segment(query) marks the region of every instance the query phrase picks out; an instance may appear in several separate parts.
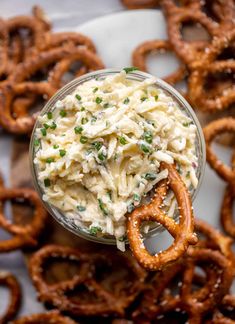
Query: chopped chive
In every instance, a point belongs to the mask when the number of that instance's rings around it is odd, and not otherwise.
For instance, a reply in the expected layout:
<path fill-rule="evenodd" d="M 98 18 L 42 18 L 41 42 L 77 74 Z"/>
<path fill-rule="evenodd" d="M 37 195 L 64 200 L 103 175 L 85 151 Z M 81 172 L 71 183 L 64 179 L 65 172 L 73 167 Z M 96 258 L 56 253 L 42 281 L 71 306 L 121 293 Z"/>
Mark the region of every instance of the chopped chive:
<path fill-rule="evenodd" d="M 81 101 L 82 98 L 81 97 L 79 94 L 76 94 L 75 96 L 78 101 Z"/>
<path fill-rule="evenodd" d="M 83 124 L 83 125 L 87 123 L 88 122 L 88 118 L 84 117 L 81 119 L 81 124 Z"/>
<path fill-rule="evenodd" d="M 54 162 L 54 158 L 50 158 L 52 157 L 46 159 L 46 163 L 50 163 Z"/>
<path fill-rule="evenodd" d="M 146 180 L 155 180 L 156 178 L 156 174 L 152 173 L 146 173 L 144 177 Z"/>
<path fill-rule="evenodd" d="M 184 127 L 188 127 L 193 123 L 191 122 L 184 122 L 183 125 Z"/>
<path fill-rule="evenodd" d="M 50 126 L 51 129 L 55 130 L 57 126 L 55 122 L 53 121 L 51 125 Z"/>
<path fill-rule="evenodd" d="M 101 151 L 98 155 L 98 158 L 102 161 L 104 161 L 106 157 L 106 155 L 102 152 Z"/>
<path fill-rule="evenodd" d="M 154 96 L 156 102 L 157 101 L 158 101 L 159 96 L 157 95 Z"/>
<path fill-rule="evenodd" d="M 140 202 L 138 201 L 140 201 L 140 196 L 139 195 L 135 193 L 133 196 L 133 200 L 136 201 Z"/>
<path fill-rule="evenodd" d="M 52 112 L 48 112 L 47 114 L 47 118 L 50 119 L 54 118 L 53 117 Z"/>
<path fill-rule="evenodd" d="M 130 213 L 135 209 L 135 207 L 133 203 L 130 203 L 127 207 L 127 212 Z"/>
<path fill-rule="evenodd" d="M 92 116 L 91 120 L 91 124 L 93 124 L 97 121 L 97 117 L 96 116 Z"/>
<path fill-rule="evenodd" d="M 64 157 L 66 154 L 66 150 L 61 149 L 60 151 L 59 149 L 59 153 L 61 157 Z"/>
<path fill-rule="evenodd" d="M 147 100 L 149 98 L 145 97 L 142 97 L 140 100 L 143 102 Z"/>
<path fill-rule="evenodd" d="M 96 87 L 93 89 L 93 93 L 97 92 L 98 91 L 98 87 Z"/>
<path fill-rule="evenodd" d="M 85 107 L 82 106 L 80 110 L 81 111 L 85 111 Z"/>
<path fill-rule="evenodd" d="M 97 98 L 95 100 L 97 104 L 100 104 L 101 103 L 103 99 L 99 97 L 95 97 Z"/>
<path fill-rule="evenodd" d="M 78 205 L 77 208 L 80 212 L 82 212 L 86 210 L 86 207 L 82 206 L 83 205 Z"/>
<path fill-rule="evenodd" d="M 124 139 L 126 138 L 122 136 L 119 138 L 119 142 L 123 145 L 127 144 L 128 143 L 126 139 Z"/>
<path fill-rule="evenodd" d="M 143 133 L 143 137 L 147 143 L 151 144 L 153 139 L 153 136 L 151 131 L 146 131 Z"/>
<path fill-rule="evenodd" d="M 88 138 L 85 136 L 81 136 L 80 138 L 80 142 L 83 144 L 85 144 L 87 142 Z"/>
<path fill-rule="evenodd" d="M 146 153 L 146 154 L 151 152 L 151 151 L 150 147 L 146 146 L 145 144 L 141 144 L 140 147 L 143 152 Z"/>
<path fill-rule="evenodd" d="M 61 110 L 60 112 L 60 116 L 63 117 L 64 117 L 68 114 L 67 113 L 65 110 Z"/>
<path fill-rule="evenodd" d="M 40 144 L 40 140 L 39 139 L 35 139 L 34 142 L 34 146 L 39 146 Z"/>
<path fill-rule="evenodd" d="M 106 217 L 108 214 L 108 213 L 107 209 L 106 209 L 104 204 L 102 200 L 103 199 L 98 199 L 99 207 Z"/>
<path fill-rule="evenodd" d="M 190 176 L 190 171 L 188 171 L 186 175 L 186 178 L 189 178 Z"/>
<path fill-rule="evenodd" d="M 92 145 L 97 151 L 99 151 L 103 144 L 101 143 L 103 142 L 95 141 L 97 142 L 93 142 Z"/>
<path fill-rule="evenodd" d="M 103 230 L 99 227 L 92 226 L 89 230 L 90 234 L 96 236 L 98 232 L 101 232 Z"/>
<path fill-rule="evenodd" d="M 121 236 L 119 239 L 118 237 L 118 241 L 122 242 L 126 241 L 127 238 L 126 235 Z"/>
<path fill-rule="evenodd" d="M 48 129 L 50 126 L 48 124 L 44 123 L 43 125 L 45 129 Z"/>
<path fill-rule="evenodd" d="M 49 187 L 51 184 L 50 180 L 51 179 L 48 178 L 44 179 L 44 183 L 45 187 Z"/>
<path fill-rule="evenodd" d="M 79 126 L 76 126 L 74 129 L 75 134 L 81 134 L 83 130 L 83 127 Z"/>
<path fill-rule="evenodd" d="M 47 135 L 47 130 L 45 128 L 41 128 L 40 130 L 42 135 L 45 136 Z"/>
<path fill-rule="evenodd" d="M 54 149 L 58 149 L 59 147 L 60 146 L 56 144 L 54 145 L 53 146 Z"/>
<path fill-rule="evenodd" d="M 127 74 L 134 71 L 138 70 L 138 68 L 136 67 L 125 67 L 127 68 L 123 68 L 123 69 Z"/>
<path fill-rule="evenodd" d="M 109 103 L 106 103 L 102 106 L 106 109 L 109 107 Z"/>
<path fill-rule="evenodd" d="M 130 99 L 128 98 L 126 98 L 123 103 L 126 104 L 128 104 L 130 101 Z"/>

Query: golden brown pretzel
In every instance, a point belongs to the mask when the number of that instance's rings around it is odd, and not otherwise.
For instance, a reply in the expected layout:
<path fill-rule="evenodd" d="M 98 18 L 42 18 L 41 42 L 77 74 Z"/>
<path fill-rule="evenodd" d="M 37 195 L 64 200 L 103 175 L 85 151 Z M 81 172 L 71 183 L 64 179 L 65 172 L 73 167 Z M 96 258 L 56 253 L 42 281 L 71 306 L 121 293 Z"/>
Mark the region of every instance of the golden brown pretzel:
<path fill-rule="evenodd" d="M 127 229 L 128 238 L 132 252 L 139 263 L 145 268 L 149 270 L 159 270 L 171 262 L 176 260 L 184 254 L 190 244 L 197 244 L 197 238 L 193 231 L 194 229 L 194 222 L 191 202 L 188 191 L 186 188 L 184 183 L 173 165 L 162 163 L 161 165 L 161 169 L 168 169 L 168 180 L 167 184 L 174 193 L 180 210 L 179 225 L 172 217 L 168 217 L 161 209 L 162 202 L 167 190 L 166 183 L 164 182 L 156 188 L 155 197 L 149 205 L 142 206 L 136 209 L 128 216 Z M 164 251 L 152 256 L 148 252 L 143 245 L 143 239 L 140 230 L 141 224 L 145 221 L 152 221 L 160 223 L 174 237 L 174 241 L 171 246 Z"/>
<path fill-rule="evenodd" d="M 20 285 L 16 278 L 13 274 L 4 271 L 0 271 L 0 286 L 4 286 L 8 288 L 10 292 L 10 302 L 8 303 L 8 307 L 6 311 L 0 316 L 0 323 L 3 324 L 8 324 L 10 320 L 14 318 L 18 311 L 20 306 L 21 300 L 21 290 Z"/>
<path fill-rule="evenodd" d="M 140 9 L 149 8 L 153 8 L 159 5 L 160 1 L 158 0 L 121 0 L 124 6 L 125 6 L 129 9 Z"/>
<path fill-rule="evenodd" d="M 77 324 L 79 323 L 72 320 L 72 319 L 66 316 L 61 315 L 58 310 L 54 310 L 46 313 L 36 314 L 35 314 L 24 316 L 10 323 L 13 324 Z"/>

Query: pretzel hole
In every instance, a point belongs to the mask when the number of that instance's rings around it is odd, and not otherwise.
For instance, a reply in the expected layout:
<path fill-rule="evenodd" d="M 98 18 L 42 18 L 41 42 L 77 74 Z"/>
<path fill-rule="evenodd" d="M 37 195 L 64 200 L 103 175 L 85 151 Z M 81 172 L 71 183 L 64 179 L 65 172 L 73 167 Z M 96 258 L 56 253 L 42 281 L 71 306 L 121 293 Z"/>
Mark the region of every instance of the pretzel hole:
<path fill-rule="evenodd" d="M 234 47 L 230 46 L 225 48 L 224 48 L 222 52 L 217 56 L 216 60 L 223 60 L 234 59 Z M 235 78 L 235 76 L 232 77 Z"/>
<path fill-rule="evenodd" d="M 77 260 L 70 260 L 69 258 L 63 259 L 64 258 L 54 257 L 56 258 L 51 258 L 44 263 L 43 268 L 44 272 L 43 273 L 45 282 L 50 285 L 61 282 L 67 280 L 73 279 L 76 275 L 78 275 L 81 269 L 81 262 Z"/>
<path fill-rule="evenodd" d="M 206 272 L 200 267 L 196 266 L 194 272 L 194 277 L 193 279 L 191 288 L 191 292 L 193 292 L 197 291 L 203 287 L 206 282 L 207 278 Z"/>
<path fill-rule="evenodd" d="M 100 284 L 107 290 L 114 294 L 118 294 L 126 292 L 126 293 L 131 292 L 131 289 L 137 278 L 133 272 L 125 265 L 126 260 L 121 258 L 114 259 L 110 258 L 108 261 L 107 259 L 103 260 L 101 259 L 96 262 L 95 267 L 94 279 Z M 124 283 L 126 284 L 119 284 Z"/>
<path fill-rule="evenodd" d="M 176 310 L 167 312 L 166 314 L 161 314 L 157 316 L 156 317 L 156 321 L 151 322 L 151 323 L 164 324 L 171 324 L 184 323 L 188 323 L 188 318 L 187 314 L 179 309 Z"/>
<path fill-rule="evenodd" d="M 5 73 L 2 73 L 0 76 L 0 82 L 5 81 L 8 77 L 9 76 Z"/>
<path fill-rule="evenodd" d="M 153 255 L 160 252 L 165 250 L 173 244 L 174 239 L 167 230 L 161 232 L 153 238 L 147 238 L 144 243 L 148 251 Z M 143 225 L 144 227 L 144 223 L 143 221 Z M 156 223 L 155 224 L 156 226 Z"/>
<path fill-rule="evenodd" d="M 11 296 L 11 294 L 8 288 L 8 287 L 3 284 L 1 284 L 0 287 L 1 300 L 0 303 L 0 318 L 2 317 L 8 308 L 9 303 Z"/>
<path fill-rule="evenodd" d="M 200 23 L 189 20 L 181 23 L 181 30 L 180 30 L 182 37 L 183 40 L 190 43 L 192 42 L 199 41 L 210 41 L 211 39 L 211 37 L 206 28 L 200 24 Z"/>
<path fill-rule="evenodd" d="M 232 152 L 231 147 L 235 148 L 235 134 L 227 132 L 225 132 L 215 137 L 214 141 L 211 146 L 214 153 L 216 154 L 220 161 L 229 166 L 231 166 Z M 223 145 L 218 145 L 221 144 Z"/>
<path fill-rule="evenodd" d="M 180 62 L 177 58 L 175 54 L 170 51 L 167 51 L 163 49 L 162 50 L 152 51 L 147 55 L 146 59 L 147 69 L 151 74 L 155 75 L 160 78 L 162 78 L 166 77 L 172 73 L 176 71 L 176 69 L 180 67 Z M 166 76 L 166 64 L 167 66 L 167 70 L 168 72 Z"/>
<path fill-rule="evenodd" d="M 49 98 L 45 95 L 36 95 L 32 98 L 32 93 L 30 98 L 30 96 L 28 96 L 28 101 L 26 96 L 19 96 L 15 97 L 14 102 L 12 105 L 12 114 L 13 118 L 17 119 L 18 118 L 27 116 L 31 116 L 42 109 L 48 99 Z"/>
<path fill-rule="evenodd" d="M 70 64 L 69 68 L 66 72 L 65 71 L 61 77 L 61 86 L 66 84 L 71 81 L 76 77 L 80 70 L 83 66 L 83 63 L 79 61 L 75 61 Z"/>
<path fill-rule="evenodd" d="M 221 21 L 220 20 L 217 14 L 215 8 L 214 10 L 216 0 L 209 0 L 205 1 L 201 1 L 201 8 L 202 12 L 203 12 L 209 17 L 213 20 L 217 22 Z"/>
<path fill-rule="evenodd" d="M 204 85 L 204 93 L 205 93 L 211 98 L 215 98 L 221 95 L 226 95 L 226 92 L 235 85 L 235 81 L 234 74 L 230 69 L 226 71 L 214 73 L 208 73 L 207 77 L 205 78 Z"/>
<path fill-rule="evenodd" d="M 66 292 L 65 294 L 69 299 L 72 303 L 83 304 L 87 304 L 87 303 L 91 304 L 92 303 L 96 304 L 99 302 L 105 301 L 99 295 L 98 296 L 91 286 L 90 289 L 84 284 L 80 284 L 73 289 Z"/>

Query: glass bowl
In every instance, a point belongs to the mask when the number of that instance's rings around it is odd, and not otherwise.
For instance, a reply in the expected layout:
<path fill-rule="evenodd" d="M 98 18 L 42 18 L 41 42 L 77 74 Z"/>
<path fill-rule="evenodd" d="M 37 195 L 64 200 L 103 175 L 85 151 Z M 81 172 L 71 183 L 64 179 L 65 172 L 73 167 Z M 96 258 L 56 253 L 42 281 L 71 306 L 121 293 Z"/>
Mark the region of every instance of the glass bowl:
<path fill-rule="evenodd" d="M 198 185 L 195 190 L 192 186 L 189 190 L 193 201 L 194 200 L 198 192 L 203 178 L 205 166 L 205 144 L 202 130 L 199 122 L 193 110 L 189 104 L 178 91 L 161 79 L 156 79 L 156 86 L 164 91 L 174 99 L 187 116 L 191 118 L 197 129 L 196 132 L 196 141 L 195 145 L 196 149 L 196 154 L 198 158 L 198 166 L 196 172 L 198 180 Z M 115 238 L 109 235 L 100 237 L 94 236 L 85 228 L 80 227 L 74 223 L 74 221 L 65 216 L 62 211 L 47 202 L 42 200 L 44 205 L 47 210 L 60 224 L 73 233 L 85 239 L 99 243 L 110 244 L 116 244 Z M 59 90 L 46 104 L 39 115 L 43 115 L 54 108 L 56 102 L 62 99 L 73 92 L 81 84 L 94 78 L 103 79 L 110 75 L 120 73 L 120 70 L 114 69 L 105 69 L 86 74 L 72 81 Z M 37 119 L 32 133 L 30 145 L 30 162 L 34 185 L 41 199 L 43 195 L 43 190 L 37 180 L 37 169 L 33 161 L 37 148 L 33 145 L 35 137 L 35 132 L 36 128 L 40 127 L 40 123 Z M 152 77 L 150 74 L 139 71 L 134 71 L 126 75 L 129 80 L 142 81 L 147 78 Z M 154 236 L 165 229 L 160 224 L 149 230 L 150 231 L 144 237 L 147 238 Z M 176 212 L 174 217 L 176 220 L 178 216 Z"/>

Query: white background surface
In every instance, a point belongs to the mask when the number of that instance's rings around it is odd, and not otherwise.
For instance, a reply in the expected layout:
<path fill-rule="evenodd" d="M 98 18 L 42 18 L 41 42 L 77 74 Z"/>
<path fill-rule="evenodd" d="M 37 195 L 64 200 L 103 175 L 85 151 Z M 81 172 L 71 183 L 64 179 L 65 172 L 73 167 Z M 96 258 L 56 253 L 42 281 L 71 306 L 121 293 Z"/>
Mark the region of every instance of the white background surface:
<path fill-rule="evenodd" d="M 53 23 L 55 31 L 62 30 L 79 30 L 92 38 L 96 45 L 99 53 L 107 67 L 115 67 L 120 68 L 126 66 L 131 65 L 131 52 L 141 41 L 157 38 L 166 38 L 166 34 L 163 17 L 159 12 L 150 10 L 130 12 L 119 12 L 124 9 L 119 0 L 58 0 L 50 1 L 42 0 L 38 1 L 22 0 L 0 0 L 0 12 L 2 17 L 7 17 L 18 14 L 29 13 L 33 4 L 40 4 L 45 10 Z M 205 177 L 199 194 L 194 204 L 196 216 L 206 220 L 215 226 L 219 228 L 219 218 L 220 206 L 224 188 L 224 183 L 216 176 L 214 172 L 207 167 Z M 42 305 L 37 302 L 35 291 L 31 284 L 24 267 L 24 262 L 20 251 L 5 255 L 1 255 L 0 262 L 0 269 L 8 269 L 15 273 L 22 283 L 23 289 L 23 306 L 21 310 L 22 314 L 37 312 L 43 309 Z M 153 58 L 148 61 L 151 72 L 161 77 L 167 72 L 171 72 L 176 65 L 176 61 L 169 55 L 164 55 L 159 57 L 157 66 Z M 4 137 L 0 136 L 0 168 L 4 170 L 4 174 L 7 180 L 9 172 L 10 142 L 10 137 Z M 222 159 L 229 161 L 229 150 L 217 145 L 216 149 L 222 157 Z M 157 238 L 158 249 L 162 249 L 168 240 L 164 235 L 161 239 Z M 4 298 L 5 292 L 0 291 L 0 311 L 8 300 Z M 112 16 L 106 15 L 114 12 L 118 12 Z M 96 19 L 91 22 L 86 22 L 92 19 Z M 107 17 L 97 18 L 104 15 Z M 81 23 L 83 26 L 77 28 Z"/>

